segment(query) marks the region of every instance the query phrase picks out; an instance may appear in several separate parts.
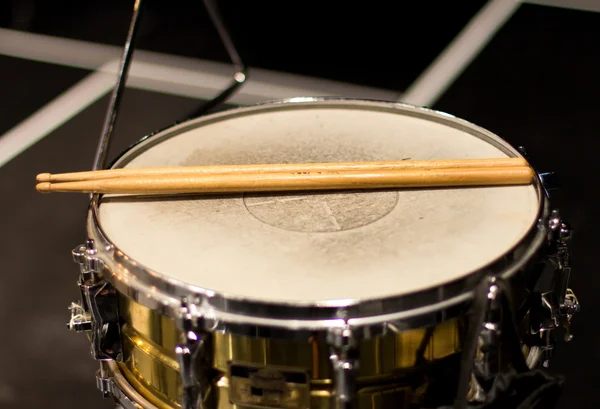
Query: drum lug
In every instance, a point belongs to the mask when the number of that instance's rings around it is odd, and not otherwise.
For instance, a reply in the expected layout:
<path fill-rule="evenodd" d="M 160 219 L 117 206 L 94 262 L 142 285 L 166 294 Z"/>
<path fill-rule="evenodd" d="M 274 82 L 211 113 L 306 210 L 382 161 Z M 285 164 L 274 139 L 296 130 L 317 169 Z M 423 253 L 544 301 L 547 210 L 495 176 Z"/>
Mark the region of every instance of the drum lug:
<path fill-rule="evenodd" d="M 553 210 L 550 220 L 551 240 L 553 240 L 555 249 L 555 254 L 550 256 L 556 265 L 557 275 L 554 292 L 557 296 L 553 297 L 555 301 L 553 319 L 556 326 L 561 326 L 566 330 L 568 335 L 565 340 L 569 342 L 572 338 L 570 331 L 571 320 L 574 314 L 580 311 L 580 306 L 577 298 L 572 290 L 568 287 L 571 273 L 571 267 L 570 254 L 568 246 L 572 235 L 572 229 L 566 222 L 561 219 L 558 210 Z M 547 293 L 542 296 L 547 299 Z"/>
<path fill-rule="evenodd" d="M 93 240 L 89 240 L 87 244 L 78 246 L 72 252 L 74 261 L 80 265 L 80 274 L 78 282 L 81 293 L 81 301 L 71 303 L 71 318 L 66 327 L 75 332 L 91 332 L 91 352 L 93 359 L 122 361 L 122 353 L 117 291 L 108 283 L 103 280 L 100 274 L 102 267 L 102 263 L 96 256 Z"/>
<path fill-rule="evenodd" d="M 568 287 L 571 273 L 570 253 L 568 246 L 571 239 L 572 229 L 560 216 L 558 210 L 553 210 L 548 222 L 550 251 L 546 258 L 546 264 L 549 268 L 547 274 L 551 274 L 552 278 L 541 292 L 542 307 L 547 311 L 548 317 L 540 323 L 539 331 L 542 344 L 541 348 L 544 353 L 543 365 L 548 366 L 554 344 L 551 334 L 553 329 L 562 328 L 565 332 L 564 338 L 567 342 L 573 339 L 571 332 L 571 320 L 575 313 L 579 312 L 580 306 L 577 298 L 572 290 Z"/>
<path fill-rule="evenodd" d="M 476 365 L 480 374 L 486 377 L 490 377 L 496 375 L 499 370 L 499 352 L 501 332 L 501 307 L 499 299 L 500 290 L 498 286 L 496 277 L 489 277 L 489 286 L 487 296 L 487 304 L 486 308 L 487 314 L 487 318 L 482 327 L 479 336 L 479 346 L 476 358 Z"/>
<path fill-rule="evenodd" d="M 204 318 L 197 309 L 197 305 L 189 302 L 184 298 L 181 303 L 179 326 L 183 333 L 183 342 L 175 347 L 175 352 L 183 387 L 182 405 L 182 409 L 202 409 L 204 406 L 204 390 L 207 384 L 204 369 L 206 365 L 198 360 L 205 351 L 209 340 L 209 334 L 206 330 L 206 324 Z"/>
<path fill-rule="evenodd" d="M 96 376 L 96 384 L 97 388 L 102 394 L 104 398 L 108 398 L 108 397 L 112 396 L 112 382 L 111 378 L 103 377 L 97 371 Z"/>
<path fill-rule="evenodd" d="M 354 397 L 354 379 L 359 366 L 357 342 L 355 337 L 348 325 L 341 328 L 334 328 L 329 330 L 327 336 L 327 341 L 330 347 L 330 359 L 333 369 L 334 375 L 335 397 L 336 402 L 335 409 L 343 409 L 352 407 L 352 401 Z"/>

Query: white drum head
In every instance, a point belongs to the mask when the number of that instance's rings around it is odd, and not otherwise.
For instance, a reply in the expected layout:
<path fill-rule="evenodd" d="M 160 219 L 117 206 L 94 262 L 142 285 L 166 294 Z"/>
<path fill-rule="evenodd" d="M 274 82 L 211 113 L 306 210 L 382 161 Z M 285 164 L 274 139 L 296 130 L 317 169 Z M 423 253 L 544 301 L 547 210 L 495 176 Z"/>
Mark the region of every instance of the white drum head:
<path fill-rule="evenodd" d="M 535 186 L 485 187 L 319 194 L 205 196 L 169 198 L 104 197 L 100 206 L 100 225 L 109 240 L 136 262 L 170 280 L 175 280 L 237 298 L 294 304 L 315 304 L 336 300 L 371 300 L 417 292 L 451 282 L 481 268 L 505 254 L 522 239 L 535 222 L 540 203 Z M 237 110 L 184 124 L 163 132 L 128 152 L 116 165 L 130 167 L 272 163 L 367 161 L 408 159 L 497 158 L 518 155 L 498 138 L 476 127 L 450 117 L 414 108 L 354 101 L 305 104 L 278 104 Z"/>

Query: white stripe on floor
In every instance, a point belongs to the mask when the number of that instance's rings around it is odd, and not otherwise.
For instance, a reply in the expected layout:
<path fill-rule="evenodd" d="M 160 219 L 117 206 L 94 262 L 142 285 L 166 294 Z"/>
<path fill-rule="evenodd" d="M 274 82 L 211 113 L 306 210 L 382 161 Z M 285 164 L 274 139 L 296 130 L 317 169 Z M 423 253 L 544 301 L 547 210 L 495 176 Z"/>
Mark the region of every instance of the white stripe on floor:
<path fill-rule="evenodd" d="M 88 69 L 96 71 L 0 137 L 0 167 L 37 142 L 108 92 L 115 85 L 121 48 L 0 28 L 0 54 L 37 61 Z M 140 50 L 136 50 L 129 74 L 128 87 L 194 98 L 209 99 L 218 94 L 231 82 L 232 65 Z M 307 96 L 335 96 L 372 99 L 395 100 L 398 96 L 398 92 L 259 69 L 252 69 L 248 80 L 229 102 L 240 104 L 249 104 L 270 100 Z"/>
<path fill-rule="evenodd" d="M 133 63 L 131 69 L 129 86 L 148 90 L 204 99 L 211 97 L 231 80 L 234 68 L 230 64 L 139 50 L 135 50 Z M 123 49 L 119 47 L 30 33 L 0 28 L 0 54 L 20 58 L 86 69 L 95 70 L 104 65 L 104 69 L 112 70 L 103 64 L 119 58 Z M 242 101 L 257 102 L 270 99 L 288 98 L 302 96 L 336 96 L 390 100 L 398 99 L 399 92 L 315 78 L 260 69 L 251 69 L 248 81 L 237 94 L 241 100 L 231 102 L 246 103 Z M 191 88 L 185 89 L 188 80 Z M 169 84 L 178 85 L 171 88 Z"/>
<path fill-rule="evenodd" d="M 115 76 L 100 71 L 89 75 L 29 117 L 0 137 L 0 168 L 8 162 L 83 110 L 108 92 L 112 88 L 115 81 Z"/>
<path fill-rule="evenodd" d="M 458 77 L 505 23 L 511 17 L 521 4 L 520 0 L 491 0 L 474 16 L 459 34 L 398 100 L 419 106 L 432 106 Z"/>

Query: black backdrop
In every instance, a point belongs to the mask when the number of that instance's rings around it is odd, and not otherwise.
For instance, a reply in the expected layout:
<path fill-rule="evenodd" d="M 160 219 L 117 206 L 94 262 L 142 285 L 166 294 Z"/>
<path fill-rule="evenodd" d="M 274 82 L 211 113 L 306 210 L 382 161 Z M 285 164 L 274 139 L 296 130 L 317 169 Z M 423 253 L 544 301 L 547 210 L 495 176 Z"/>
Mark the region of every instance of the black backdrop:
<path fill-rule="evenodd" d="M 595 274 L 594 251 L 599 242 L 595 233 L 596 208 L 593 196 L 600 161 L 596 160 L 599 130 L 597 97 L 600 93 L 600 13 L 596 13 L 525 4 L 433 107 L 454 114 L 487 128 L 515 144 L 525 145 L 539 169 L 558 171 L 563 187 L 553 198 L 574 228 L 572 284 L 584 308 L 574 321 L 575 340 L 558 350 L 552 369 L 567 376 L 567 382 L 560 408 L 597 408 L 600 402 L 597 391 L 600 357 L 598 324 L 594 313 L 600 301 L 596 293 L 600 280 Z M 344 2 L 280 2 L 245 2 L 223 1 L 218 4 L 248 65 L 403 91 L 459 31 L 484 2 L 370 2 L 353 5 Z M 117 45 L 123 45 L 132 3 L 117 0 L 55 1 L 5 0 L 0 4 L 0 27 Z M 147 0 L 138 46 L 144 49 L 226 62 L 226 56 L 200 2 Z M 34 65 L 2 57 L 0 61 L 0 82 L 5 90 L 0 122 L 3 132 L 86 73 L 75 70 L 61 71 L 51 65 Z M 28 380 L 38 364 L 45 371 L 54 369 L 43 361 L 27 364 L 28 353 L 16 351 L 19 364 L 0 367 L 0 407 L 35 407 L 55 401 L 43 394 L 54 384 L 51 396 L 60 396 L 60 376 L 46 386 Z M 17 275 L 15 268 L 23 265 L 10 250 L 10 242 L 39 233 L 14 222 L 0 226 L 3 249 L 0 254 L 7 292 Z M 0 172 L 3 197 L 17 196 L 20 186 L 8 180 L 9 172 L 29 168 L 44 155 L 58 155 L 65 148 L 46 141 L 29 152 L 31 159 L 17 159 Z M 24 318 L 10 296 L 3 298 L 1 327 L 8 335 Z M 171 100 L 161 96 L 154 107 L 172 121 L 178 119 Z M 126 98 L 130 107 L 144 100 L 139 92 L 130 92 Z M 193 110 L 196 101 L 180 101 L 178 106 L 183 113 Z M 16 210 L 9 202 L 0 208 L 8 221 Z M 58 352 L 48 355 L 48 363 L 53 355 L 68 356 L 67 346 L 54 345 Z M 16 397 L 7 392 L 3 382 L 19 384 Z M 57 398 L 62 407 L 77 407 L 75 399 Z M 94 126 L 98 127 L 105 101 L 93 108 L 97 113 Z M 147 127 L 163 126 L 169 124 L 150 120 Z M 122 133 L 126 129 L 128 125 L 122 120 L 117 127 Z M 6 341 L 4 351 L 20 346 Z M 92 372 L 82 383 L 93 385 Z M 35 276 L 24 283 L 35 287 Z M 13 398 L 2 401 L 7 393 Z M 62 305 L 71 300 L 58 300 Z"/>

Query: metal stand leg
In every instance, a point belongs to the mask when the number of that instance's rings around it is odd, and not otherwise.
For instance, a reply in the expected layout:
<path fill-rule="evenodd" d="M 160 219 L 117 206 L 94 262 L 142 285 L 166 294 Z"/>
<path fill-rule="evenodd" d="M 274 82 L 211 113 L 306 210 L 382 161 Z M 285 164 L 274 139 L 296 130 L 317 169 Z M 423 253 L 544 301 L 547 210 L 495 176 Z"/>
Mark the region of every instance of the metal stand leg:
<path fill-rule="evenodd" d="M 213 0 L 204 0 L 205 6 L 224 46 L 234 66 L 235 70 L 232 81 L 226 89 L 210 101 L 206 103 L 198 110 L 192 114 L 192 117 L 200 116 L 223 103 L 245 82 L 248 77 L 248 71 L 239 54 L 229 34 L 226 29 L 215 1 Z"/>
<path fill-rule="evenodd" d="M 132 17 L 121 61 L 117 83 L 112 93 L 93 164 L 93 170 L 99 170 L 105 167 L 110 146 L 111 138 L 128 75 L 134 50 L 134 45 L 142 10 L 142 0 L 135 0 Z M 245 82 L 248 75 L 247 68 L 243 63 L 223 22 L 214 0 L 205 0 L 205 5 L 231 60 L 234 64 L 235 70 L 232 83 L 222 92 L 212 100 L 207 103 L 197 112 L 192 116 L 198 116 L 224 102 Z"/>
<path fill-rule="evenodd" d="M 122 58 L 116 86 L 113 91 L 104 123 L 93 164 L 93 170 L 104 169 L 110 145 L 111 138 L 115 122 L 116 122 L 118 111 L 127 79 L 128 74 L 134 49 L 134 40 L 137 33 L 138 24 L 140 19 L 142 6 L 142 0 L 135 0 L 131 22 Z"/>

